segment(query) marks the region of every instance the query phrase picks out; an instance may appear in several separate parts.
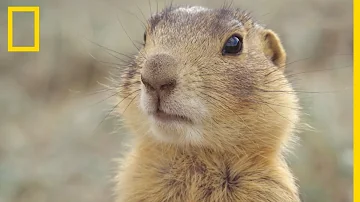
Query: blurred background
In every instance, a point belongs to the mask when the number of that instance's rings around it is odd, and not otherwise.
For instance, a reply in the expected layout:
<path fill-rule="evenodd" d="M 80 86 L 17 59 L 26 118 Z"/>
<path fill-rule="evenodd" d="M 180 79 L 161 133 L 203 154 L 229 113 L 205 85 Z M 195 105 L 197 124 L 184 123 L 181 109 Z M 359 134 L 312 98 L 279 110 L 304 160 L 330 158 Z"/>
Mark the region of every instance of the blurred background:
<path fill-rule="evenodd" d="M 127 34 L 140 46 L 144 30 L 141 22 L 153 12 L 170 3 L 162 0 L 1 0 L 0 5 L 0 202 L 109 202 L 113 200 L 112 178 L 116 170 L 116 158 L 121 157 L 124 145 L 129 137 L 116 116 L 107 116 L 112 106 L 111 98 L 102 85 L 107 83 L 106 77 L 113 71 L 117 72 L 114 66 L 127 58 L 108 49 L 128 54 L 136 53 L 136 49 Z M 300 140 L 293 153 L 289 158 L 290 165 L 299 181 L 302 197 L 305 202 L 353 202 L 352 195 L 353 158 L 352 137 L 352 42 L 352 0 L 233 0 L 231 5 L 250 11 L 259 22 L 276 31 L 280 36 L 288 53 L 288 63 L 287 72 L 296 88 L 307 92 L 299 93 L 305 116 L 303 120 L 315 129 L 298 133 Z M 40 5 L 41 26 L 40 53 L 7 53 L 7 6 L 17 6 Z M 14 18 L 14 46 L 33 45 L 33 15 L 29 13 L 15 13 Z M 207 6 L 212 8 L 221 7 L 225 1 L 207 0 L 174 0 L 174 4 L 187 4 Z"/>

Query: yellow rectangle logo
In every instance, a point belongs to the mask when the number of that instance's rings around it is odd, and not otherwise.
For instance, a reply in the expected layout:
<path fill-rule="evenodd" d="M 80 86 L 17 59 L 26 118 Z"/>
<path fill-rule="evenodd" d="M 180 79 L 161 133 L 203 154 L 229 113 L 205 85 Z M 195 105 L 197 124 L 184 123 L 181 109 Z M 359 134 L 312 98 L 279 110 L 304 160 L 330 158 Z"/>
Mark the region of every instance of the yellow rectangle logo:
<path fill-rule="evenodd" d="M 40 42 L 39 43 L 40 33 L 40 22 L 39 24 L 40 19 L 39 10 L 40 10 L 38 6 L 32 7 L 24 7 L 14 6 L 12 7 L 8 7 L 8 51 L 11 52 L 39 52 L 39 48 Z M 13 45 L 13 13 L 15 12 L 33 12 L 34 14 L 34 46 L 27 46 L 19 47 L 21 46 L 15 47 Z"/>

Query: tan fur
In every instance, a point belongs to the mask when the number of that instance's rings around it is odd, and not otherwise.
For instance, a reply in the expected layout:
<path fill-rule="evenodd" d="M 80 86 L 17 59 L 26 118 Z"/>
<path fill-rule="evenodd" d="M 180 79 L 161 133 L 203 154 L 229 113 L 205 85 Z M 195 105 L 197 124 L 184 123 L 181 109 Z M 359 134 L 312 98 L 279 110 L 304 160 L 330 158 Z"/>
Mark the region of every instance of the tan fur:
<path fill-rule="evenodd" d="M 286 56 L 279 39 L 275 33 L 258 25 L 246 14 L 238 10 L 226 9 L 211 10 L 198 7 L 168 8 L 161 13 L 154 15 L 149 21 L 146 43 L 134 61 L 120 77 L 116 87 L 120 89 L 119 110 L 127 127 L 134 135 L 134 144 L 132 150 L 121 164 L 116 186 L 117 202 L 166 201 L 192 202 L 196 201 L 279 202 L 299 202 L 298 190 L 292 175 L 284 159 L 286 150 L 298 120 L 298 101 L 283 73 Z M 171 68 L 163 67 L 162 71 L 175 71 L 178 79 L 176 88 L 166 97 L 162 107 L 166 110 L 187 116 L 194 120 L 193 124 L 156 125 L 150 118 L 146 109 L 153 104 L 146 89 L 140 80 L 140 76 L 148 67 L 146 61 L 160 54 L 167 54 L 175 59 Z M 235 33 L 243 36 L 243 49 L 240 55 L 234 56 L 222 55 L 221 50 L 227 39 Z"/>

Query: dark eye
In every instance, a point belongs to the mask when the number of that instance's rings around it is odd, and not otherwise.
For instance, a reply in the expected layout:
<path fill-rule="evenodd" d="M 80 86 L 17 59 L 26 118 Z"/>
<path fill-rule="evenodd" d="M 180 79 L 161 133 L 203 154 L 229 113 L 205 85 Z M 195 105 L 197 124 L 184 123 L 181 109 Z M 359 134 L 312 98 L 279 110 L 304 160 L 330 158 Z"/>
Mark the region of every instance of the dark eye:
<path fill-rule="evenodd" d="M 147 33 L 145 31 L 143 37 L 144 43 L 146 43 L 146 41 Z"/>
<path fill-rule="evenodd" d="M 240 53 L 242 49 L 242 38 L 238 36 L 234 35 L 228 39 L 223 48 L 222 53 L 224 55 L 236 55 Z"/>

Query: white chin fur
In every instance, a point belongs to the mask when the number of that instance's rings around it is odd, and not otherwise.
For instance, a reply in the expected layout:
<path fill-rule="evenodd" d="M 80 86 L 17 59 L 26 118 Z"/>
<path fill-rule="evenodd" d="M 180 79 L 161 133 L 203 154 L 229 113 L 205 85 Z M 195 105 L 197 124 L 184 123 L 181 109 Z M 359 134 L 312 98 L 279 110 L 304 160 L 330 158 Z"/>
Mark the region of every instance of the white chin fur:
<path fill-rule="evenodd" d="M 199 145 L 203 144 L 202 131 L 200 127 L 198 126 L 193 126 L 182 124 L 175 123 L 171 124 L 161 124 L 155 123 L 151 120 L 151 135 L 153 135 L 155 139 L 161 142 L 176 144 L 182 145 L 187 144 L 195 145 Z"/>

